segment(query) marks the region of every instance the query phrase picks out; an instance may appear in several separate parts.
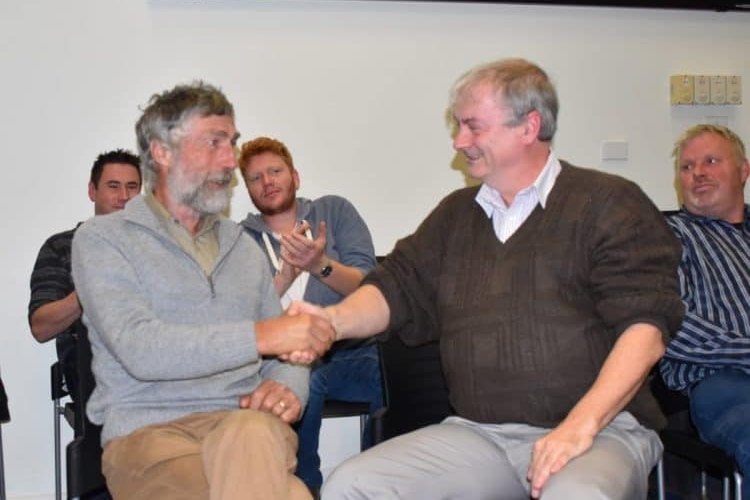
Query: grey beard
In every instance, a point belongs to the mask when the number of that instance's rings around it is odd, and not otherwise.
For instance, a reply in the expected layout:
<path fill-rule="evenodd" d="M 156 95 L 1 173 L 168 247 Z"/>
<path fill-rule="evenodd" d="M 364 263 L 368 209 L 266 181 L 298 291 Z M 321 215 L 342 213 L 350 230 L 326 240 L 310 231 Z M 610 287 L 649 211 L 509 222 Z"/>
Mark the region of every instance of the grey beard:
<path fill-rule="evenodd" d="M 179 173 L 167 176 L 168 188 L 171 195 L 181 203 L 191 208 L 202 215 L 214 215 L 228 210 L 232 194 L 231 185 L 232 174 L 228 172 L 222 175 L 209 177 L 205 179 L 198 185 L 186 185 L 190 183 Z M 225 182 L 225 188 L 213 192 L 207 186 L 208 183 L 217 180 Z"/>
<path fill-rule="evenodd" d="M 232 193 L 231 188 L 228 184 L 224 189 L 210 193 L 201 186 L 196 190 L 191 193 L 184 193 L 181 202 L 195 210 L 202 215 L 215 215 L 227 211 L 229 207 Z"/>

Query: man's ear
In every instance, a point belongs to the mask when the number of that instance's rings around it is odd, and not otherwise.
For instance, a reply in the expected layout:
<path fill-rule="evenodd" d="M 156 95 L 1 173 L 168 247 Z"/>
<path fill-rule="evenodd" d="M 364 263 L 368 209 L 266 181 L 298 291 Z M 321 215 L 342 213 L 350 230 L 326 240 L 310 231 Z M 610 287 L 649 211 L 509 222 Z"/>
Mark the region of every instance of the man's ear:
<path fill-rule="evenodd" d="M 94 202 L 96 201 L 96 187 L 92 181 L 91 180 L 88 184 L 88 194 L 91 201 Z"/>
<path fill-rule="evenodd" d="M 172 160 L 172 153 L 171 149 L 161 142 L 156 140 L 152 140 L 149 145 L 149 149 L 152 157 L 156 166 L 161 167 L 170 167 Z"/>
<path fill-rule="evenodd" d="M 740 168 L 741 172 L 741 178 L 742 186 L 744 187 L 746 181 L 750 175 L 750 164 L 747 159 L 744 159 Z"/>
<path fill-rule="evenodd" d="M 529 143 L 537 140 L 540 132 L 541 126 L 541 116 L 539 112 L 535 110 L 531 110 L 527 115 L 523 127 L 524 136 L 528 141 Z"/>

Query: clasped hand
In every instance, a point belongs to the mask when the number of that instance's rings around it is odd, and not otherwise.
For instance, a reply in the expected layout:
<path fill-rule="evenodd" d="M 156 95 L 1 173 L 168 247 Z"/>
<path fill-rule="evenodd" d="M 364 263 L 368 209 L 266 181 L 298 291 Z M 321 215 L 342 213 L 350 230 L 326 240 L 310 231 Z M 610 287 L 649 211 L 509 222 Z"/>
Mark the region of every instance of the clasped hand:
<path fill-rule="evenodd" d="M 286 315 L 291 316 L 303 315 L 318 318 L 318 320 L 326 322 L 330 327 L 333 333 L 332 344 L 336 339 L 336 333 L 331 324 L 329 316 L 324 308 L 305 302 L 294 301 L 286 311 Z M 298 349 L 278 356 L 282 359 L 289 362 L 307 364 L 312 363 L 316 358 L 316 353 L 308 349 Z"/>
<path fill-rule="evenodd" d="M 284 360 L 297 363 L 308 364 L 325 354 L 337 337 L 329 319 L 318 314 L 311 314 L 296 307 L 290 307 L 283 315 L 256 323 L 256 339 L 259 353 L 265 356 L 276 356 Z"/>

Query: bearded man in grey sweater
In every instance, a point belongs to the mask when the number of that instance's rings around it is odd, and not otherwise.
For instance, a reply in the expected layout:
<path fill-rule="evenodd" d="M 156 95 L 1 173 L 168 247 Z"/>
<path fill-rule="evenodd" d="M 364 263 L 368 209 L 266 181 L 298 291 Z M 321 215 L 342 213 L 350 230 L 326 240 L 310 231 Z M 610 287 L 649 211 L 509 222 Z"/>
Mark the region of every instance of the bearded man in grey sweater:
<path fill-rule="evenodd" d="M 102 469 L 114 499 L 229 499 L 254 497 L 268 499 L 309 499 L 305 485 L 295 477 L 297 437 L 289 425 L 299 419 L 307 398 L 309 370 L 306 366 L 284 362 L 290 352 L 306 352 L 301 361 L 311 361 L 329 348 L 335 334 L 327 321 L 307 314 L 283 315 L 263 253 L 239 226 L 222 215 L 229 203 L 237 137 L 233 107 L 221 91 L 200 81 L 153 95 L 135 127 L 144 168 L 145 194 L 132 200 L 123 211 L 89 220 L 78 230 L 73 243 L 73 274 L 91 339 L 96 387 L 86 408 L 90 421 L 102 425 Z"/>

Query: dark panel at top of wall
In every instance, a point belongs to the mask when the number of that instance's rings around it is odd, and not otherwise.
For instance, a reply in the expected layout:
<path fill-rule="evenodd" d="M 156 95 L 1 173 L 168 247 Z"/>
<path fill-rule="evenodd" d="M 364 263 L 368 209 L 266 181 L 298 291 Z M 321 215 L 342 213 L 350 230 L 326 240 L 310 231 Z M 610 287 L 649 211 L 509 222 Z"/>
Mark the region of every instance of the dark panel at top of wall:
<path fill-rule="evenodd" d="M 715 0 L 636 0 L 632 1 L 584 0 L 567 1 L 561 0 L 517 0 L 513 1 L 493 0 L 411 0 L 409 1 L 428 2 L 471 3 L 493 3 L 551 5 L 586 6 L 613 7 L 648 8 L 667 9 L 700 10 L 723 11 L 750 11 L 750 3 L 739 3 L 735 1 Z M 382 0 L 386 1 L 401 1 L 399 0 Z"/>

